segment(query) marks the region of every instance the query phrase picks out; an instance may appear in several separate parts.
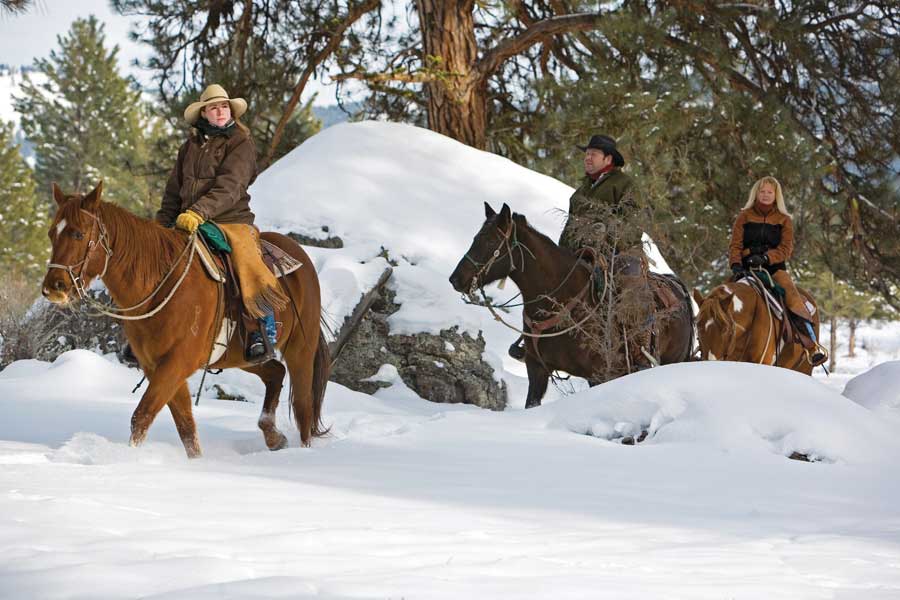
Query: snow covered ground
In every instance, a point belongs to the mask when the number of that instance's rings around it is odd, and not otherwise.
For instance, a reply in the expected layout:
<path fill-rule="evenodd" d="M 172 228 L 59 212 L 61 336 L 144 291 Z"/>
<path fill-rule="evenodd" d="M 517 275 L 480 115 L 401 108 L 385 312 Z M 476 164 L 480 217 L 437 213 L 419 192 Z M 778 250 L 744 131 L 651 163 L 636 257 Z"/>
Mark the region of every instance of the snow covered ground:
<path fill-rule="evenodd" d="M 726 363 L 691 363 L 654 369 L 565 396 L 553 389 L 543 407 L 523 412 L 524 383 L 520 366 L 503 358 L 512 334 L 453 293 L 446 278 L 483 220 L 482 201 L 508 202 L 550 236 L 557 234 L 570 187 L 411 126 L 366 123 L 336 126 L 315 137 L 269 170 L 251 190 L 262 226 L 323 236 L 319 224 L 346 242 L 341 250 L 313 249 L 330 318 L 340 321 L 384 265 L 381 247 L 398 263 L 392 284 L 403 306 L 390 323 L 398 331 L 434 331 L 453 325 L 486 335 L 486 357 L 511 389 L 511 409 L 503 413 L 422 401 L 387 368 L 380 375 L 394 384 L 369 397 L 332 383 L 326 395 L 324 418 L 332 433 L 301 450 L 284 399 L 277 418 L 292 447 L 269 453 L 256 427 L 263 387 L 255 377 L 239 371 L 208 377 L 196 415 L 205 458 L 188 462 L 170 417 L 161 412 L 143 448 L 128 448 L 129 420 L 138 398 L 129 392 L 141 374 L 88 351 L 67 352 L 53 363 L 20 360 L 0 373 L 0 598 L 589 598 L 622 597 L 708 599 L 900 598 L 900 437 L 900 361 L 900 324 L 871 325 L 859 331 L 865 352 L 827 381 L 768 367 Z M 249 402 L 216 401 L 213 384 Z M 634 447 L 621 442 L 645 430 L 648 438 Z M 814 463 L 787 459 L 794 452 L 813 457 Z"/>

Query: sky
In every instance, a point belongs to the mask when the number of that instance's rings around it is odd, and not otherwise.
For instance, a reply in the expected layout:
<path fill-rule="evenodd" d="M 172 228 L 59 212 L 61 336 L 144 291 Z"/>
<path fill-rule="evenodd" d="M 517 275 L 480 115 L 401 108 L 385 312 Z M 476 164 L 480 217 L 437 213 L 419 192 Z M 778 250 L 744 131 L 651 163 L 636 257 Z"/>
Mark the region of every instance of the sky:
<path fill-rule="evenodd" d="M 121 68 L 145 83 L 149 83 L 148 74 L 130 66 L 134 59 L 144 58 L 149 54 L 142 46 L 129 40 L 127 35 L 131 19 L 114 14 L 107 0 L 36 0 L 35 6 L 25 14 L 0 16 L 0 62 L 16 66 L 31 65 L 36 58 L 47 56 L 50 49 L 57 46 L 57 37 L 66 34 L 75 19 L 95 15 L 105 26 L 107 45 L 117 44 L 120 48 L 119 59 Z"/>
<path fill-rule="evenodd" d="M 146 88 L 152 88 L 152 72 L 133 66 L 134 61 L 146 59 L 150 53 L 149 49 L 128 39 L 128 31 L 134 21 L 132 17 L 123 17 L 113 11 L 108 0 L 36 0 L 35 6 L 23 15 L 0 15 L 0 63 L 15 66 L 31 65 L 36 58 L 48 56 L 51 49 L 57 47 L 57 37 L 66 34 L 75 19 L 94 15 L 105 24 L 107 46 L 119 45 L 119 62 L 122 72 L 132 75 Z M 334 104 L 334 87 L 321 85 L 316 81 L 310 81 L 302 100 L 308 99 L 313 93 L 318 92 L 315 104 L 321 106 Z"/>

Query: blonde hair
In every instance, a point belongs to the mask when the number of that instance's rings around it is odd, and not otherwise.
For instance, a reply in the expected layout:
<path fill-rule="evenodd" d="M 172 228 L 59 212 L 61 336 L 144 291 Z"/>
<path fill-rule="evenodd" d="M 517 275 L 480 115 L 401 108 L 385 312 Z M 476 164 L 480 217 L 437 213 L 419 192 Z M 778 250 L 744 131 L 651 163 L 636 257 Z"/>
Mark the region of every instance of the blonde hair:
<path fill-rule="evenodd" d="M 792 216 L 787 211 L 783 196 L 781 184 L 774 176 L 765 176 L 756 181 L 752 187 L 749 194 L 748 200 L 743 209 L 751 208 L 755 205 L 759 188 L 764 184 L 771 184 L 775 189 L 776 207 L 779 212 L 789 217 Z"/>

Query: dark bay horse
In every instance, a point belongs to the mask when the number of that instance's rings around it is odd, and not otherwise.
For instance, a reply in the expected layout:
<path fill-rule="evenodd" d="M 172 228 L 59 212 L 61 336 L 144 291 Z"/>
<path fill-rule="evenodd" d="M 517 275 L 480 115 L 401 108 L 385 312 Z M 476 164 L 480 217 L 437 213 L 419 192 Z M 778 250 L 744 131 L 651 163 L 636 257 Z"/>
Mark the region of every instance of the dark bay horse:
<path fill-rule="evenodd" d="M 101 278 L 118 308 L 141 307 L 124 312 L 124 332 L 149 382 L 131 420 L 131 446 L 140 446 L 159 411 L 168 405 L 188 457 L 199 457 L 201 452 L 186 378 L 206 365 L 223 319 L 221 284 L 209 279 L 199 259 L 188 262 L 186 234 L 136 216 L 115 205 L 101 201 L 102 181 L 89 195 L 65 195 L 54 183 L 53 192 L 58 208 L 49 231 L 52 247 L 51 265 L 41 287 L 44 297 L 59 305 L 80 298 L 93 278 Z M 290 377 L 290 399 L 303 446 L 309 445 L 312 437 L 322 435 L 321 410 L 330 367 L 329 350 L 320 325 L 320 288 L 311 258 L 291 238 L 267 231 L 261 237 L 276 245 L 301 262 L 303 266 L 279 280 L 294 304 L 279 317 L 283 322 L 282 334 L 277 343 Z M 260 376 L 266 387 L 265 399 L 258 423 L 270 451 L 287 447 L 287 439 L 276 427 L 275 416 L 286 368 L 277 359 L 251 366 L 245 359 L 241 337 L 233 334 L 224 353 L 211 368 L 240 368 Z"/>
<path fill-rule="evenodd" d="M 698 339 L 701 360 L 726 360 L 779 366 L 806 374 L 811 376 L 813 368 L 802 345 L 792 341 L 781 346 L 779 339 L 782 333 L 782 321 L 767 304 L 756 285 L 748 285 L 743 282 L 729 282 L 716 286 L 706 298 L 696 290 L 692 291 L 699 308 L 697 320 Z M 818 340 L 820 322 L 818 310 L 813 310 L 813 326 Z M 798 288 L 802 296 L 815 308 L 815 301 L 807 291 Z"/>
<path fill-rule="evenodd" d="M 523 296 L 525 318 L 538 321 L 580 297 L 591 283 L 591 268 L 577 268 L 582 260 L 530 226 L 524 216 L 512 213 L 505 203 L 498 214 L 485 202 L 486 220 L 451 276 L 449 281 L 458 292 L 469 293 L 475 288 L 508 277 L 514 281 Z M 595 382 L 600 356 L 583 343 L 582 334 L 576 327 L 563 335 L 536 338 L 536 343 L 527 342 L 525 360 L 529 381 L 526 408 L 539 406 L 546 391 L 551 373 L 557 369 Z M 690 360 L 693 343 L 693 320 L 689 299 L 685 297 L 673 314 L 661 322 L 658 338 L 658 355 L 661 365 Z M 585 295 L 585 304 L 591 305 L 590 295 Z"/>

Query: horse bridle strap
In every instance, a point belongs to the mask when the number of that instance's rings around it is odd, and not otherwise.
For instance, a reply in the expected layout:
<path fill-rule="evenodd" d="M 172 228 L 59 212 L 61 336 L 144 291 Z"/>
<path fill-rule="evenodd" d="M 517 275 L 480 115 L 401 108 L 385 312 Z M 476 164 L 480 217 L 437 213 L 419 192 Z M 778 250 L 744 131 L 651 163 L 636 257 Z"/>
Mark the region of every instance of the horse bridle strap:
<path fill-rule="evenodd" d="M 474 296 L 476 290 L 480 287 L 479 282 L 481 278 L 490 268 L 493 264 L 502 254 L 504 246 L 509 257 L 511 270 L 516 270 L 516 266 L 513 254 L 513 250 L 517 248 L 524 248 L 533 257 L 535 256 L 526 245 L 518 241 L 516 234 L 517 230 L 515 221 L 512 221 L 508 230 L 504 231 L 500 230 L 499 237 L 499 244 L 485 263 L 481 263 L 472 258 L 467 252 L 463 257 L 474 265 L 477 270 L 472 279 L 469 292 L 470 296 Z M 523 269 L 525 262 L 523 254 L 522 263 Z"/>
<path fill-rule="evenodd" d="M 587 284 L 564 306 L 563 310 L 558 312 L 551 317 L 547 319 L 536 321 L 530 318 L 527 314 L 523 313 L 523 320 L 526 326 L 531 330 L 539 333 L 555 327 L 561 323 L 566 317 L 570 315 L 575 307 L 582 302 L 591 286 L 593 284 L 593 280 L 589 278 Z"/>
<path fill-rule="evenodd" d="M 88 297 L 83 283 L 82 274 L 94 251 L 98 245 L 102 247 L 105 253 L 103 270 L 97 277 L 101 279 L 106 274 L 111 256 L 113 252 L 110 246 L 107 232 L 100 218 L 91 212 L 81 208 L 81 212 L 87 214 L 93 221 L 84 258 L 80 262 L 69 265 L 54 263 L 48 263 L 48 268 L 55 268 L 65 270 L 69 275 L 78 294 L 81 299 Z M 95 227 L 99 232 L 98 239 L 93 241 Z M 78 269 L 77 275 L 74 269 Z"/>

